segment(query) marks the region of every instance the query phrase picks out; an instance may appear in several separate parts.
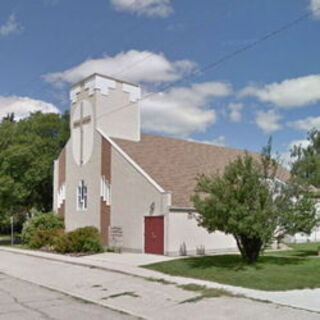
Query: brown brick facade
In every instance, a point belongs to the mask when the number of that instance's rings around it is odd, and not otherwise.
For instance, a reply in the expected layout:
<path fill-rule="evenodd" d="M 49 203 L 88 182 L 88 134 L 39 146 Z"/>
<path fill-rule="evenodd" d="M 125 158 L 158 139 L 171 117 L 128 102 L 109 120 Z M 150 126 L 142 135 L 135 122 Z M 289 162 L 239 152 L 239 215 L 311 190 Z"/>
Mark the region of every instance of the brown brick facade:
<path fill-rule="evenodd" d="M 111 184 L 112 183 L 111 178 L 111 144 L 104 138 L 102 138 L 101 151 L 101 175 L 103 178 L 103 175 L 107 181 Z M 100 200 L 101 204 L 100 209 L 100 221 L 101 239 L 104 245 L 108 245 L 109 232 L 110 220 L 110 206 L 106 204 L 106 203 L 101 197 Z"/>

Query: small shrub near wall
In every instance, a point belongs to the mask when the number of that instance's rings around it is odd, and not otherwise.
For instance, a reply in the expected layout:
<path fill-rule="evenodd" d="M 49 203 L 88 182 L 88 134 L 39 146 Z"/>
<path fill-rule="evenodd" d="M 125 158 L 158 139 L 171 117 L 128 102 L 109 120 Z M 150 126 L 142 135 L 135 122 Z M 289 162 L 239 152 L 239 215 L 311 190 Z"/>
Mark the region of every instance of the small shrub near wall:
<path fill-rule="evenodd" d="M 61 229 L 43 230 L 40 229 L 35 233 L 33 237 L 31 237 L 27 245 L 31 248 L 38 249 L 43 248 L 45 247 L 49 251 L 52 247 L 54 243 L 55 239 L 63 235 L 65 230 Z"/>
<path fill-rule="evenodd" d="M 53 248 L 54 251 L 60 253 L 64 254 L 67 253 L 71 253 L 70 248 L 72 248 L 72 245 L 71 240 L 68 235 L 68 233 L 65 233 L 54 239 Z"/>
<path fill-rule="evenodd" d="M 62 253 L 77 253 L 81 252 L 86 253 L 96 253 L 103 252 L 103 247 L 101 243 L 100 236 L 98 229 L 90 226 L 88 227 L 79 228 L 71 232 L 65 233 L 54 239 L 53 249 L 57 252 Z"/>
<path fill-rule="evenodd" d="M 49 251 L 53 251 L 61 253 L 98 253 L 104 251 L 102 246 L 98 229 L 90 226 L 77 229 L 71 232 L 66 232 L 65 233 L 63 219 L 53 213 L 42 213 L 36 212 L 34 217 L 28 220 L 24 225 L 22 233 L 22 240 L 29 248 L 36 249 L 44 248 Z"/>
<path fill-rule="evenodd" d="M 28 247 L 36 249 L 52 245 L 55 238 L 59 236 L 63 233 L 64 225 L 62 218 L 58 216 L 51 212 L 45 213 L 35 212 L 34 217 L 25 222 L 22 231 L 22 242 L 28 246 Z"/>

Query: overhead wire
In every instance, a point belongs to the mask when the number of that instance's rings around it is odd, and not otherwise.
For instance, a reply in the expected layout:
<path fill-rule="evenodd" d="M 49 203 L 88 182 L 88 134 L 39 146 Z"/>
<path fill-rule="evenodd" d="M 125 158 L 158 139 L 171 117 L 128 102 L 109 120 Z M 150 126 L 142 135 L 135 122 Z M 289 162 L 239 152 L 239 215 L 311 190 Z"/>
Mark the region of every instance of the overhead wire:
<path fill-rule="evenodd" d="M 220 58 L 185 76 L 175 82 L 163 87 L 161 90 L 144 95 L 139 101 L 142 101 L 156 95 L 164 93 L 178 84 L 195 77 L 201 75 L 209 70 L 216 68 L 224 63 L 229 60 L 234 58 L 239 55 L 255 47 L 261 43 L 282 33 L 301 23 L 315 13 L 313 11 L 320 11 L 320 6 L 319 8 L 310 12 L 303 14 L 298 17 L 279 27 L 274 29 L 258 38 L 254 41 L 235 50 L 230 53 L 225 55 Z M 114 109 L 98 117 L 98 119 L 109 115 L 122 109 L 127 108 L 134 104 L 133 102 L 130 102 L 116 109 Z"/>
<path fill-rule="evenodd" d="M 229 14 L 230 12 L 231 7 L 234 8 L 234 1 L 231 5 L 230 3 L 226 8 L 223 8 L 224 10 L 220 12 L 220 11 L 215 12 L 215 13 L 214 17 L 211 16 L 207 19 L 202 20 L 200 24 L 193 28 L 193 31 L 200 27 L 204 26 L 202 25 L 207 25 L 208 22 L 216 21 L 215 17 L 216 18 L 221 18 Z M 155 53 L 151 52 L 129 65 L 117 72 L 112 74 L 111 76 L 113 77 L 117 77 L 122 74 L 122 73 L 132 69 L 143 62 L 153 57 Z M 166 49 L 170 48 L 172 46 L 177 44 L 177 40 L 173 38 L 173 40 L 167 43 L 166 45 Z M 184 34 L 179 37 L 179 41 L 184 37 L 188 36 L 190 40 L 190 32 L 185 32 Z M 160 48 L 157 49 L 160 50 Z"/>

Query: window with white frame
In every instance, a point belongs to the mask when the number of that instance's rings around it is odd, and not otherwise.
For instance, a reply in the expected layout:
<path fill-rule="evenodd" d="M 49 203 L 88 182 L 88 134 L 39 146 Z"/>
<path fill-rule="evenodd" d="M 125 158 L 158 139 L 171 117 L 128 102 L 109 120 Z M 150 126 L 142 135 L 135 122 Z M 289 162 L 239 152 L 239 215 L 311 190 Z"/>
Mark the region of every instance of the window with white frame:
<path fill-rule="evenodd" d="M 84 181 L 85 180 L 81 180 L 79 183 L 77 191 L 77 209 L 80 210 L 86 210 L 87 208 L 87 202 L 88 204 L 87 197 L 87 186 Z"/>
<path fill-rule="evenodd" d="M 111 186 L 109 182 L 105 177 L 106 176 L 102 176 L 101 179 L 101 196 L 103 200 L 104 201 L 105 201 L 107 205 L 111 205 Z"/>

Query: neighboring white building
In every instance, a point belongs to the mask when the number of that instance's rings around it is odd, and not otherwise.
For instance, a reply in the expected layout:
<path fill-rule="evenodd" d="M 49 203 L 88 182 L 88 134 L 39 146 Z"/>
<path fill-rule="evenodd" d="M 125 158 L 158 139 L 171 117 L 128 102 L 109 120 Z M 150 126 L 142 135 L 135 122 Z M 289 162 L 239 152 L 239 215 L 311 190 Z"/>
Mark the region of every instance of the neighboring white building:
<path fill-rule="evenodd" d="M 55 162 L 54 173 L 54 210 L 64 218 L 67 231 L 84 226 L 95 226 L 100 230 L 103 243 L 108 246 L 118 246 L 129 251 L 171 255 L 198 254 L 229 250 L 238 250 L 233 237 L 220 232 L 210 234 L 197 224 L 196 215 L 190 201 L 196 182 L 195 177 L 199 174 L 211 174 L 218 171 L 222 171 L 229 162 L 235 160 L 243 151 L 184 140 L 144 134 L 140 134 L 140 113 L 139 109 L 140 87 L 133 84 L 97 74 L 94 74 L 73 86 L 70 93 L 71 105 L 70 121 L 71 137 Z M 280 179 L 288 174 L 285 170 L 280 170 Z"/>

